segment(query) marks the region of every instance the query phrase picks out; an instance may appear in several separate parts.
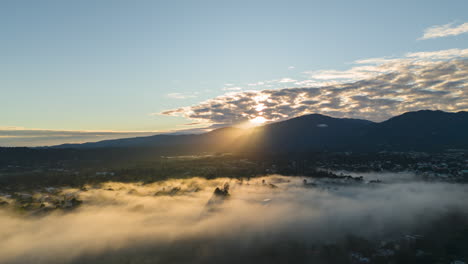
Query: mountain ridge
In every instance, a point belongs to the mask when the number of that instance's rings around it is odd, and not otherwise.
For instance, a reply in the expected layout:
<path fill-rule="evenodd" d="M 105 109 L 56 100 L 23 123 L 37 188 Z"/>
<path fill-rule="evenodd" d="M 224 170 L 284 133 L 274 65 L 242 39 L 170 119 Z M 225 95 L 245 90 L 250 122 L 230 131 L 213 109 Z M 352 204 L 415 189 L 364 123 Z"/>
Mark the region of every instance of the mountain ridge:
<path fill-rule="evenodd" d="M 226 127 L 199 134 L 171 135 L 161 134 L 150 136 L 109 140 L 76 144 L 63 144 L 49 148 L 78 148 L 128 147 L 191 148 L 196 148 L 202 151 L 239 151 L 282 152 L 365 150 L 374 151 L 386 149 L 393 150 L 417 150 L 451 148 L 468 148 L 468 112 L 464 111 L 456 112 L 447 112 L 436 110 L 419 110 L 421 111 L 407 112 L 393 117 L 381 122 L 375 122 L 363 119 L 343 118 L 336 118 L 320 114 L 312 114 L 301 116 L 248 129 L 232 127 Z"/>

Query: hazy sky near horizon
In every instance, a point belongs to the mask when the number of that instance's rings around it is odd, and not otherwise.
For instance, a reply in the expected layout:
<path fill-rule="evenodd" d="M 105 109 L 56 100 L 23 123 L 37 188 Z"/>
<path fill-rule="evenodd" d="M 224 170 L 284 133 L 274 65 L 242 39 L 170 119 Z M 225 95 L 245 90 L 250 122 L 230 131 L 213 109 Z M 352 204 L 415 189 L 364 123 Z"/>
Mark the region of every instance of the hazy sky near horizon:
<path fill-rule="evenodd" d="M 312 112 L 338 116 L 364 118 L 379 121 L 402 112 L 429 108 L 450 111 L 468 110 L 468 1 L 234 1 L 104 1 L 20 1 L 0 2 L 0 90 L 1 94 L 0 121 L 0 146 L 41 145 L 143 135 L 157 132 L 230 125 L 260 117 L 274 121 Z"/>

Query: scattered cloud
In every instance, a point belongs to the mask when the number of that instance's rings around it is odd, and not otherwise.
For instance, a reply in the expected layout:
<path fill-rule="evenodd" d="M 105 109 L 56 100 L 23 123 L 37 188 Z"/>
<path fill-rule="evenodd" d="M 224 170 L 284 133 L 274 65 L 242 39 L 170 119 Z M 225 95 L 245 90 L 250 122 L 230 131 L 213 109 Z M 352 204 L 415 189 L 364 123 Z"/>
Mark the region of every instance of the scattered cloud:
<path fill-rule="evenodd" d="M 272 87 L 288 83 L 296 83 L 297 81 L 297 80 L 287 77 L 283 77 L 285 78 L 269 80 L 260 81 L 252 83 L 248 83 L 247 86 L 252 87 Z"/>
<path fill-rule="evenodd" d="M 249 82 L 248 86 L 261 86 L 265 84 L 266 83 L 262 81 L 258 81 L 260 82 L 250 83 Z"/>
<path fill-rule="evenodd" d="M 254 91 L 243 91 L 236 93 L 230 93 L 190 106 L 164 111 L 163 115 L 183 116 L 189 119 L 220 126 L 237 124 L 261 116 L 268 120 L 277 121 L 310 113 L 320 113 L 337 117 L 343 117 L 362 118 L 377 121 L 381 121 L 404 112 L 425 109 L 436 109 L 448 111 L 457 111 L 468 110 L 468 49 L 451 49 L 438 51 L 409 53 L 399 58 L 373 58 L 356 61 L 353 68 L 343 71 L 330 70 L 324 71 L 308 72 L 310 78 L 306 80 L 281 79 L 277 80 L 252 83 L 251 86 L 272 83 L 282 83 L 281 80 L 287 80 L 287 84 L 298 85 L 298 87 L 269 89 Z"/>
<path fill-rule="evenodd" d="M 453 59 L 451 58 L 464 57 L 464 58 L 468 57 L 468 49 L 448 49 L 446 50 L 435 51 L 429 52 L 418 52 L 408 53 L 407 52 L 406 57 L 410 58 L 421 59 L 440 60 Z"/>
<path fill-rule="evenodd" d="M 372 76 L 373 72 L 373 68 L 368 66 L 361 66 L 359 67 L 355 67 L 349 70 L 344 71 L 332 70 L 323 70 L 311 72 L 305 72 L 311 75 L 309 76 L 314 79 L 321 80 L 334 80 L 338 79 L 355 80 L 367 78 Z"/>
<path fill-rule="evenodd" d="M 194 122 L 190 123 L 182 124 L 185 126 L 190 126 L 199 125 L 202 123 L 197 122 Z"/>
<path fill-rule="evenodd" d="M 167 97 L 174 99 L 184 99 L 193 98 L 197 97 L 197 93 L 171 93 L 167 94 Z"/>
<path fill-rule="evenodd" d="M 239 91 L 244 89 L 241 87 L 237 87 L 237 86 L 235 87 L 224 87 L 223 90 L 226 91 Z"/>
<path fill-rule="evenodd" d="M 283 78 L 277 81 L 280 83 L 292 83 L 296 82 L 296 80 L 289 78 Z"/>
<path fill-rule="evenodd" d="M 454 23 L 451 23 L 443 25 L 436 25 L 428 28 L 424 31 L 424 35 L 419 39 L 425 40 L 428 39 L 459 35 L 464 33 L 468 33 L 468 22 L 458 25 L 454 25 Z"/>
<path fill-rule="evenodd" d="M 291 70 L 295 69 L 295 66 L 289 66 L 288 69 Z"/>

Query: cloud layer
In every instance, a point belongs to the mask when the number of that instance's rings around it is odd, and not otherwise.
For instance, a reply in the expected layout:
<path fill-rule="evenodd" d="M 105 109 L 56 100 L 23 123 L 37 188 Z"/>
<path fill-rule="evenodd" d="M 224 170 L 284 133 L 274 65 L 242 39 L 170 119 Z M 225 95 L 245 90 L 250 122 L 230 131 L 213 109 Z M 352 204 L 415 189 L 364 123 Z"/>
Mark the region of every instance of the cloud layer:
<path fill-rule="evenodd" d="M 468 32 L 468 22 L 459 25 L 455 25 L 452 23 L 447 24 L 443 25 L 439 25 L 433 26 L 429 28 L 424 31 L 424 35 L 419 39 L 428 39 L 459 35 Z"/>
<path fill-rule="evenodd" d="M 18 128 L 10 128 L 6 127 L 4 128 L 0 128 L 0 147 L 17 146 L 45 146 L 56 145 L 66 143 L 81 143 L 93 141 L 122 138 L 145 136 L 157 134 L 157 132 L 132 132 L 104 131 L 71 131 L 30 129 Z"/>
<path fill-rule="evenodd" d="M 253 261 L 249 256 L 254 256 L 264 248 L 273 246 L 277 250 L 281 250 L 286 242 L 311 243 L 332 242 L 343 238 L 350 233 L 372 239 L 387 239 L 404 235 L 428 225 L 451 209 L 467 213 L 465 203 L 468 191 L 465 185 L 438 183 L 426 183 L 409 180 L 392 182 L 390 175 L 380 175 L 386 184 L 371 187 L 355 185 L 334 187 L 327 191 L 321 188 L 305 188 L 302 183 L 303 177 L 264 176 L 267 183 L 274 183 L 279 188 L 272 188 L 262 184 L 261 179 L 253 179 L 248 183 L 241 184 L 238 180 L 226 179 L 207 180 L 196 178 L 168 181 L 145 185 L 137 183 L 106 183 L 101 186 L 87 186 L 88 192 L 77 189 L 62 189 L 56 195 L 76 195 L 85 202 L 75 211 L 65 213 L 56 212 L 40 217 L 14 213 L 0 207 L 0 263 L 220 263 L 239 262 L 243 257 L 247 264 Z M 216 186 L 221 186 L 226 182 L 231 182 L 230 199 L 219 206 L 217 212 L 207 213 L 206 205 Z M 176 187 L 180 188 L 179 192 L 170 195 L 166 192 Z M 36 190 L 35 196 L 45 195 Z M 326 182 L 315 182 L 326 187 Z M 162 190 L 167 194 L 157 195 Z"/>
<path fill-rule="evenodd" d="M 208 100 L 196 105 L 168 110 L 160 113 L 164 115 L 182 116 L 186 118 L 220 126 L 238 124 L 252 119 L 258 116 L 262 116 L 272 122 L 310 113 L 319 113 L 337 117 L 363 118 L 375 121 L 381 121 L 404 112 L 425 109 L 434 109 L 448 111 L 457 111 L 468 110 L 468 53 L 468 49 L 451 49 L 438 51 L 409 53 L 400 58 L 375 58 L 356 61 L 354 67 L 344 71 L 328 70 L 312 72 L 307 72 L 310 78 L 306 80 L 299 81 L 287 79 L 294 85 L 309 84 L 318 84 L 311 87 L 303 87 L 276 89 L 254 90 L 227 94 Z"/>

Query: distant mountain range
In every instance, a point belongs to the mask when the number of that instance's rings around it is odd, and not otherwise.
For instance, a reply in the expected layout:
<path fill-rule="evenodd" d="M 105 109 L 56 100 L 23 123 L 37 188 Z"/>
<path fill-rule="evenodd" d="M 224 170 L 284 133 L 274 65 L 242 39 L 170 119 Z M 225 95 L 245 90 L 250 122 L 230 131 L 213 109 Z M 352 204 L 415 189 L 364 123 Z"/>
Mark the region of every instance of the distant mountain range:
<path fill-rule="evenodd" d="M 224 152 L 269 152 L 276 153 L 322 151 L 379 151 L 383 150 L 400 151 L 426 151 L 452 149 L 468 149 L 468 112 L 453 113 L 440 111 L 423 110 L 403 114 L 378 123 L 366 120 L 342 118 L 335 118 L 318 114 L 305 115 L 287 120 L 249 129 L 243 129 L 231 127 L 223 128 L 202 134 L 180 135 L 159 135 L 111 140 L 80 144 L 64 144 L 50 148 L 72 148 L 79 149 L 102 148 L 122 148 L 145 147 L 176 150 L 183 152 L 205 152 L 209 151 Z"/>

